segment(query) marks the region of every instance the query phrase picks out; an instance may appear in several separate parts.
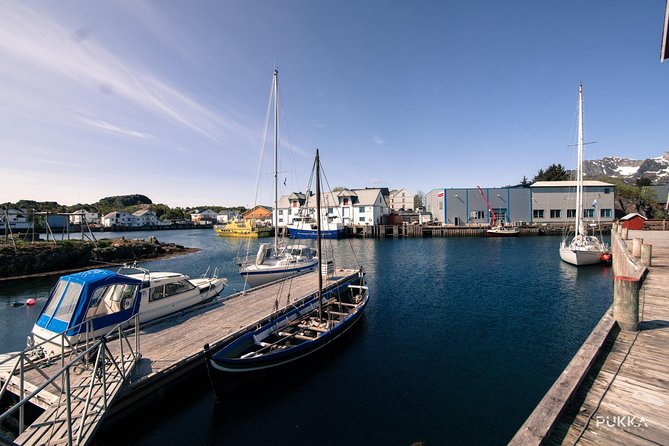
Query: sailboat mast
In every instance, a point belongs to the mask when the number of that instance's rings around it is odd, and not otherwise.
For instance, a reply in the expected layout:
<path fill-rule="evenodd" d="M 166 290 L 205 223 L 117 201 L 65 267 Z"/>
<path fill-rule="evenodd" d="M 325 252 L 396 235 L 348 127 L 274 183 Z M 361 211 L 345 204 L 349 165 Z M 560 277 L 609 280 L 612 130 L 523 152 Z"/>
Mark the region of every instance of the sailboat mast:
<path fill-rule="evenodd" d="M 581 226 L 581 222 L 583 210 L 582 196 L 583 192 L 583 173 L 582 169 L 583 157 L 584 133 L 583 124 L 583 102 L 582 81 L 579 84 L 579 104 L 578 151 L 577 178 L 576 210 L 575 225 L 575 234 L 579 235 L 584 235 Z"/>
<path fill-rule="evenodd" d="M 279 137 L 278 122 L 278 69 L 275 68 L 273 78 L 274 102 L 274 223 L 273 221 L 274 229 L 274 251 L 275 255 L 278 255 L 278 141 Z"/>
<path fill-rule="evenodd" d="M 316 206 L 317 228 L 317 245 L 318 267 L 318 290 L 319 312 L 319 323 L 322 323 L 323 319 L 322 285 L 323 287 L 322 270 L 321 227 L 321 212 L 320 208 L 321 204 L 320 175 L 320 169 L 319 152 L 316 148 L 315 168 L 316 172 Z"/>

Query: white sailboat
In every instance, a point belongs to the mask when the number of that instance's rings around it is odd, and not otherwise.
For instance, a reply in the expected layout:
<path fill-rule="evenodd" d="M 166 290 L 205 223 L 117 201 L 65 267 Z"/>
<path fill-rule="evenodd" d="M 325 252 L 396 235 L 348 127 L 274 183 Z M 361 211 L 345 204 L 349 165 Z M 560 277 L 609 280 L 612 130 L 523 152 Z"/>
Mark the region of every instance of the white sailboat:
<path fill-rule="evenodd" d="M 567 232 L 560 245 L 559 251 L 561 259 L 566 262 L 576 266 L 589 265 L 607 261 L 610 257 L 609 248 L 603 241 L 599 240 L 596 236 L 588 234 L 583 216 L 583 148 L 584 142 L 583 119 L 583 101 L 582 82 L 579 85 L 579 120 L 577 182 L 576 199 L 576 207 L 574 227 L 574 235 L 570 238 Z"/>
<path fill-rule="evenodd" d="M 274 69 L 272 90 L 274 110 L 274 220 L 274 243 L 261 243 L 255 258 L 247 258 L 240 262 L 240 273 L 248 286 L 253 287 L 281 279 L 315 270 L 318 264 L 316 250 L 304 245 L 296 245 L 280 246 L 278 236 L 278 153 L 279 137 L 278 106 L 278 70 Z"/>

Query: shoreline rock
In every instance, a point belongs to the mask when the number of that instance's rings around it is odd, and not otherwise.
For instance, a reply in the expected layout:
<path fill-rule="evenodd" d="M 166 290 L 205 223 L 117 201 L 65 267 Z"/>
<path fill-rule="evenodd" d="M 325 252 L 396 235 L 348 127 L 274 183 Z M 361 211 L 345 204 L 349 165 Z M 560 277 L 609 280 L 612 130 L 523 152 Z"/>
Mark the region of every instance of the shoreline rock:
<path fill-rule="evenodd" d="M 200 249 L 186 247 L 172 243 L 162 243 L 152 236 L 145 240 L 128 240 L 123 237 L 111 240 L 105 239 L 97 242 L 97 249 L 92 241 L 71 240 L 54 242 L 17 243 L 17 249 L 10 245 L 0 246 L 0 281 L 37 277 L 73 272 L 102 266 L 106 263 L 117 264 L 143 260 L 152 260 L 195 252 Z"/>

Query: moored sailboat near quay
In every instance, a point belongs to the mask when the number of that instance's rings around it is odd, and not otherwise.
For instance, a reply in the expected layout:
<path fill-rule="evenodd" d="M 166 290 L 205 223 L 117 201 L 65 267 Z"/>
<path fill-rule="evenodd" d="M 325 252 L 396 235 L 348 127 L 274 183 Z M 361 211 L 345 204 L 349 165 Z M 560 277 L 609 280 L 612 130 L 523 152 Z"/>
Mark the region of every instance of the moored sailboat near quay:
<path fill-rule="evenodd" d="M 604 262 L 610 260 L 611 256 L 608 246 L 594 235 L 589 235 L 586 228 L 583 216 L 583 150 L 584 142 L 583 119 L 583 93 L 582 82 L 579 86 L 579 110 L 578 143 L 577 183 L 576 198 L 576 208 L 574 226 L 574 235 L 570 240 L 567 232 L 560 245 L 559 253 L 562 260 L 575 266 L 588 265 Z"/>
<path fill-rule="evenodd" d="M 323 293 L 323 276 L 327 275 L 332 266 L 330 262 L 323 262 L 320 227 L 317 230 L 318 273 L 318 287 L 311 297 L 297 307 L 288 307 L 285 312 L 262 326 L 243 335 L 222 348 L 209 357 L 207 362 L 215 387 L 220 380 L 225 381 L 226 375 L 260 371 L 280 367 L 302 359 L 321 350 L 344 334 L 362 318 L 369 298 L 369 291 L 361 267 L 359 274 L 351 276 L 349 280 L 343 282 Z M 315 162 L 317 214 L 320 214 L 320 162 L 317 150 Z"/>

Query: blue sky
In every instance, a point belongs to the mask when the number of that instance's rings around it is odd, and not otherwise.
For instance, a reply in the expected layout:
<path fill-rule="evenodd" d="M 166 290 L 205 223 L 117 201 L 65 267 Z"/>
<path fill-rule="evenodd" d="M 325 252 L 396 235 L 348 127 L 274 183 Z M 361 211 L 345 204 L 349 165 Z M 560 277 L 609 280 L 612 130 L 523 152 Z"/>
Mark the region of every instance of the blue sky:
<path fill-rule="evenodd" d="M 28 199 L 57 201 L 62 204 L 91 203 L 105 196 L 139 193 L 171 206 L 270 204 L 270 145 L 259 163 L 273 67 L 279 67 L 282 145 L 281 149 L 282 193 L 305 190 L 316 146 L 319 150 L 330 186 L 407 188 L 426 192 L 437 187 L 501 186 L 516 183 L 555 162 L 574 168 L 575 122 L 579 80 L 584 82 L 586 139 L 598 142 L 586 147 L 589 160 L 613 155 L 640 159 L 657 157 L 668 151 L 666 105 L 669 101 L 669 66 L 659 61 L 665 1 L 449 1 L 392 2 L 388 1 L 116 1 L 63 1 L 0 1 L 0 202 Z M 258 165 L 262 185 L 256 195 Z"/>

